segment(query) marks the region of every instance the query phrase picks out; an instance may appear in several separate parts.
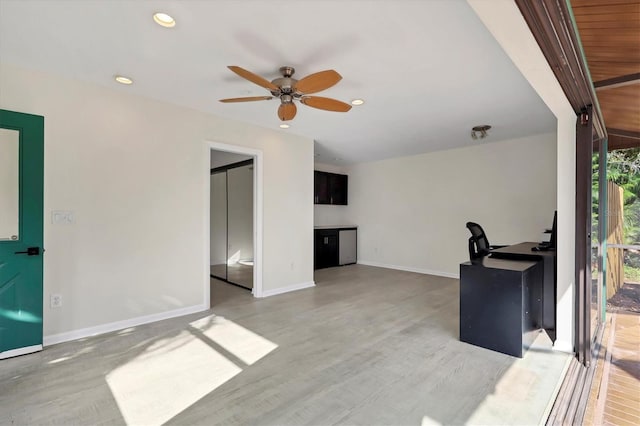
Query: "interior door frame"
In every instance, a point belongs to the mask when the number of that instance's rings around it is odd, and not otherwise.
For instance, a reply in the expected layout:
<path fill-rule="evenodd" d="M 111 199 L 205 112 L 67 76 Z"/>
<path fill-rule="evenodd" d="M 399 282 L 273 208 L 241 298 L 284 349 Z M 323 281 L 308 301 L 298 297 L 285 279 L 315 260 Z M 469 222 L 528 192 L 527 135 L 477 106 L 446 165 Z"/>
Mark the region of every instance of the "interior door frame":
<path fill-rule="evenodd" d="M 204 248 L 203 270 L 204 274 L 204 305 L 210 309 L 210 236 L 210 190 L 210 175 L 211 171 L 210 160 L 212 150 L 221 151 L 250 156 L 253 158 L 254 171 L 253 176 L 253 225 L 254 247 L 253 287 L 252 292 L 253 296 L 258 298 L 263 297 L 263 231 L 263 171 L 264 167 L 263 152 L 260 150 L 213 141 L 205 141 L 203 152 L 203 164 L 202 169 L 204 210 L 203 221 L 205 231 Z"/>

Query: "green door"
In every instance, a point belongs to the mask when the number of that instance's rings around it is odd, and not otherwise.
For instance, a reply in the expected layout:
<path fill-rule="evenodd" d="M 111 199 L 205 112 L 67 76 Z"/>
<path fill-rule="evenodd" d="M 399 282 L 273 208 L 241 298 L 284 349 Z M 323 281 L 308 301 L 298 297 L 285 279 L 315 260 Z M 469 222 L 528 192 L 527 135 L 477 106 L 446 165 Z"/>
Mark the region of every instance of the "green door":
<path fill-rule="evenodd" d="M 36 351 L 42 349 L 43 273 L 43 183 L 44 117 L 0 110 L 0 359 Z"/>

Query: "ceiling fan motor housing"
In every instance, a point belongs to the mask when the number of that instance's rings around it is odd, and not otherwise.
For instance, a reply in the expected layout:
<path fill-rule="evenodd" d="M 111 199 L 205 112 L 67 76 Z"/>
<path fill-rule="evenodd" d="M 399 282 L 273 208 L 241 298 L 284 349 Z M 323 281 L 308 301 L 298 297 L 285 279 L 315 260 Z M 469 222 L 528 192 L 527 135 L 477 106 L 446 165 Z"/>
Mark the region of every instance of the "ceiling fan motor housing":
<path fill-rule="evenodd" d="M 328 111 L 345 112 L 351 110 L 351 105 L 335 99 L 309 95 L 330 88 L 343 78 L 334 70 L 325 70 L 307 76 L 300 80 L 292 77 L 295 72 L 294 67 L 284 66 L 279 69 L 282 76 L 275 79 L 271 82 L 257 75 L 238 66 L 228 66 L 229 69 L 241 77 L 269 90 L 272 96 L 260 96 L 224 99 L 219 100 L 226 103 L 269 100 L 274 97 L 280 99 L 281 103 L 278 109 L 278 117 L 283 121 L 291 120 L 295 117 L 297 109 L 293 101 L 298 100 L 303 104 L 315 108 Z"/>
<path fill-rule="evenodd" d="M 273 80 L 272 83 L 279 87 L 280 91 L 270 91 L 274 96 L 278 96 L 281 94 L 293 94 L 295 85 L 298 80 L 288 77 L 281 77 Z"/>
<path fill-rule="evenodd" d="M 283 77 L 275 78 L 271 83 L 279 87 L 279 91 L 272 91 L 271 94 L 277 97 L 285 94 L 289 95 L 294 93 L 296 84 L 298 80 L 291 77 L 295 72 L 295 68 L 288 66 L 282 66 L 279 70 Z M 286 100 L 281 97 L 282 102 L 290 102 L 294 100 L 292 99 Z"/>

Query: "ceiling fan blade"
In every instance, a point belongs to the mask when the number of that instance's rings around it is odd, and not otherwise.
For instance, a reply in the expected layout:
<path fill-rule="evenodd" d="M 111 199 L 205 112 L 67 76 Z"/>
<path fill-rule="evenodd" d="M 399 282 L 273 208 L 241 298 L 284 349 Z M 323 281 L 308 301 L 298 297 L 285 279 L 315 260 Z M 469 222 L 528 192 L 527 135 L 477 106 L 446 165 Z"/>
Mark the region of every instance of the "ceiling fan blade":
<path fill-rule="evenodd" d="M 297 108 L 295 104 L 291 103 L 282 103 L 279 108 L 278 111 L 278 117 L 283 121 L 285 121 L 292 120 L 295 116 L 297 112 Z"/>
<path fill-rule="evenodd" d="M 273 98 L 272 96 L 258 96 L 256 97 L 250 97 L 232 98 L 222 99 L 218 101 L 225 103 L 245 102 L 256 101 L 265 100 L 269 100 Z"/>
<path fill-rule="evenodd" d="M 341 75 L 334 70 L 326 70 L 306 76 L 297 82 L 295 88 L 299 92 L 305 94 L 315 93 L 329 88 L 335 85 L 342 79 Z"/>
<path fill-rule="evenodd" d="M 338 100 L 330 98 L 314 96 L 304 96 L 300 98 L 300 102 L 308 106 L 319 109 L 330 111 L 341 112 L 345 112 L 349 111 L 352 107 L 348 104 Z"/>
<path fill-rule="evenodd" d="M 254 83 L 271 91 L 278 91 L 279 89 L 277 86 L 265 79 L 249 71 L 238 66 L 228 66 L 229 69 L 240 76 Z"/>

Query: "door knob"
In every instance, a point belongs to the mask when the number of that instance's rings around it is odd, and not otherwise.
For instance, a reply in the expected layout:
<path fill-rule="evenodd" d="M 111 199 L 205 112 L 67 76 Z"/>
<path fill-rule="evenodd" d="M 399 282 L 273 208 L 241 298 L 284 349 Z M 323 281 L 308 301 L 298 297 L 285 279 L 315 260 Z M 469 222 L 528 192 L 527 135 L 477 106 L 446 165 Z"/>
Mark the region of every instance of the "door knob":
<path fill-rule="evenodd" d="M 22 251 L 14 252 L 14 254 L 25 254 L 29 256 L 36 256 L 40 254 L 40 248 L 38 247 L 28 247 L 26 251 Z"/>

